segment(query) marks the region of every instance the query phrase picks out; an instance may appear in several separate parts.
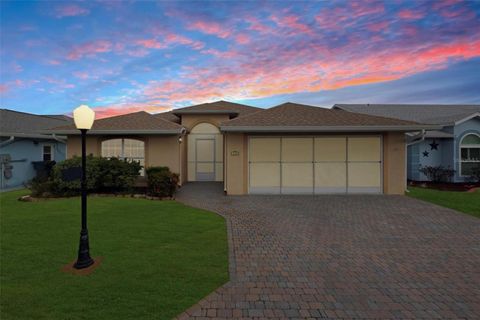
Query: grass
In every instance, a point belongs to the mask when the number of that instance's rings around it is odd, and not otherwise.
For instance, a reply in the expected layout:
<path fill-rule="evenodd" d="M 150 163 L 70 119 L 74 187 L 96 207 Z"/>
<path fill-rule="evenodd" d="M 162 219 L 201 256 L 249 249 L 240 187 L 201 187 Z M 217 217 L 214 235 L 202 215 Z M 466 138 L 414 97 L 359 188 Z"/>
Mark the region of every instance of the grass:
<path fill-rule="evenodd" d="M 463 212 L 480 218 L 480 191 L 470 192 L 446 191 L 441 191 L 433 189 L 414 187 L 409 187 L 407 195 L 412 197 L 430 202 L 442 206 Z"/>
<path fill-rule="evenodd" d="M 80 227 L 80 198 L 47 200 L 36 202 L 21 202 L 16 199 L 27 192 L 23 190 L 0 194 L 1 230 L 0 310 L 2 319 L 169 319 L 182 312 L 228 280 L 228 254 L 225 220 L 214 213 L 185 206 L 174 201 L 153 201 L 129 198 L 95 197 L 89 199 L 88 211 L 91 255 L 105 257 L 102 263 L 91 275 L 81 276 L 62 273 L 59 269 L 76 258 Z"/>

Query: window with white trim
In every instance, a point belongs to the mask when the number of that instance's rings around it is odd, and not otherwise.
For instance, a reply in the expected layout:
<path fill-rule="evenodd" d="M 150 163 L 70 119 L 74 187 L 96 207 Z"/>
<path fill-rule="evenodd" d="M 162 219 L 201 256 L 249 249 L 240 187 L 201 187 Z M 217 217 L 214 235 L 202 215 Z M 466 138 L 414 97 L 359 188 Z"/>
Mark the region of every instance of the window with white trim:
<path fill-rule="evenodd" d="M 45 161 L 52 161 L 53 159 L 53 149 L 52 145 L 43 145 L 42 148 L 42 160 Z"/>
<path fill-rule="evenodd" d="M 468 134 L 461 140 L 460 147 L 460 176 L 467 176 L 472 175 L 474 171 L 480 169 L 480 136 L 476 134 Z"/>
<path fill-rule="evenodd" d="M 145 163 L 145 151 L 144 142 L 140 140 L 132 139 L 122 139 L 111 139 L 103 141 L 101 145 L 101 151 L 102 157 L 108 157 L 106 158 L 115 157 L 131 161 L 138 161 L 140 165 L 144 167 Z M 144 175 L 144 168 L 142 168 L 139 175 Z"/>

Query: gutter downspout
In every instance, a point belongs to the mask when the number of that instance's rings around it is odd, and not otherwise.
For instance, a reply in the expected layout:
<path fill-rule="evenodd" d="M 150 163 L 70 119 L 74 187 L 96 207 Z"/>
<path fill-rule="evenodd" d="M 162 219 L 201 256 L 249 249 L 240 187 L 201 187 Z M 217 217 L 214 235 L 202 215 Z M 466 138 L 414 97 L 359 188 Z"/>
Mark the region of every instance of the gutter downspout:
<path fill-rule="evenodd" d="M 422 129 L 421 133 L 421 137 L 420 139 L 410 143 L 405 144 L 405 165 L 406 163 L 405 170 L 405 192 L 409 194 L 408 185 L 408 146 L 414 145 L 424 141 L 425 140 L 426 130 L 424 129 Z"/>
<path fill-rule="evenodd" d="M 15 138 L 14 136 L 9 136 L 11 137 L 7 140 L 0 143 L 0 147 L 3 147 L 9 144 L 14 143 L 12 142 L 16 139 Z"/>

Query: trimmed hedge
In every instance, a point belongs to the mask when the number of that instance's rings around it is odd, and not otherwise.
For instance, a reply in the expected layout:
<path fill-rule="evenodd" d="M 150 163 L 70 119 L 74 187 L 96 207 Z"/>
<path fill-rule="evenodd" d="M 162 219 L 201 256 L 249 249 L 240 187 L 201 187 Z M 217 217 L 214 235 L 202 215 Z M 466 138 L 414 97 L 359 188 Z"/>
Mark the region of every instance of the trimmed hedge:
<path fill-rule="evenodd" d="M 119 193 L 132 191 L 136 180 L 142 167 L 139 162 L 122 160 L 115 158 L 106 158 L 89 155 L 86 160 L 86 165 L 87 191 L 99 193 Z M 67 169 L 77 168 L 81 168 L 81 157 L 74 157 L 56 164 L 53 168 L 51 176 L 45 181 L 32 181 L 31 187 L 33 196 L 71 196 L 80 194 L 81 186 L 80 176 L 71 181 L 67 181 L 64 176 Z"/>

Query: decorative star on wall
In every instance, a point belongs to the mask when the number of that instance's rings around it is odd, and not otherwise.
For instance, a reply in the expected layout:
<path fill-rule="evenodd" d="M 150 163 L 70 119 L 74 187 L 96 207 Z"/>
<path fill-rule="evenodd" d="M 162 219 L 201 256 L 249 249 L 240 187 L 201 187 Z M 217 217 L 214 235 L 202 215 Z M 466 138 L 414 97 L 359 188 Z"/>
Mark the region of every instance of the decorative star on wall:
<path fill-rule="evenodd" d="M 429 156 L 429 152 L 425 150 L 423 153 L 423 157 L 428 157 Z"/>
<path fill-rule="evenodd" d="M 435 142 L 437 141 L 433 140 L 434 141 L 430 144 L 429 144 L 431 148 L 431 150 L 438 150 L 438 148 L 439 144 Z"/>

